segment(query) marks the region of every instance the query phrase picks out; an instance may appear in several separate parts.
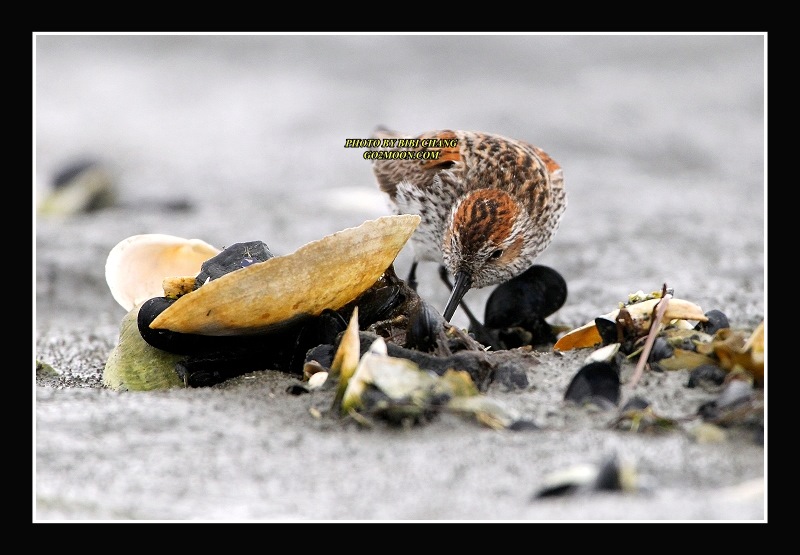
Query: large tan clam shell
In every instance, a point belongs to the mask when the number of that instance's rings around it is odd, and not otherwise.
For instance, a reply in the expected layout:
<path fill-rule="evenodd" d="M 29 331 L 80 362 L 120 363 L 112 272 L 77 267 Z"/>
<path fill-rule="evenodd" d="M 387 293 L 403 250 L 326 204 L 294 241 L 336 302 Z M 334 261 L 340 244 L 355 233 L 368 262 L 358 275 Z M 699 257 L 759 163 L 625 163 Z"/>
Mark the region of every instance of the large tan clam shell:
<path fill-rule="evenodd" d="M 209 282 L 180 298 L 152 321 L 150 328 L 206 335 L 236 335 L 264 332 L 304 316 L 316 316 L 326 309 L 338 309 L 356 298 L 373 285 L 393 262 L 418 225 L 421 217 L 414 215 L 392 215 L 368 221 L 357 227 L 346 229 L 305 245 L 289 255 L 275 257 L 232 272 Z"/>
<path fill-rule="evenodd" d="M 164 295 L 163 279 L 175 276 L 197 275 L 200 271 L 203 262 L 217 255 L 221 250 L 199 239 L 188 239 L 166 234 L 141 234 L 129 237 L 119 242 L 110 252 L 106 260 L 105 273 L 107 284 L 115 300 L 124 308 L 129 311 L 148 299 Z"/>

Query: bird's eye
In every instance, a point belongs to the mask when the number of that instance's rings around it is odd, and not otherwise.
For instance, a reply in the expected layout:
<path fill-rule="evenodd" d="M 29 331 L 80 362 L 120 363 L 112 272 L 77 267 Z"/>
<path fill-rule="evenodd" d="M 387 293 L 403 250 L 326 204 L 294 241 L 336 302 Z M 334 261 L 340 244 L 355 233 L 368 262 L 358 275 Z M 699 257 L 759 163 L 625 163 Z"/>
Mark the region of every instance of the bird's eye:
<path fill-rule="evenodd" d="M 490 256 L 491 259 L 498 259 L 501 255 L 502 257 L 503 252 L 501 249 L 497 249 L 492 252 Z"/>

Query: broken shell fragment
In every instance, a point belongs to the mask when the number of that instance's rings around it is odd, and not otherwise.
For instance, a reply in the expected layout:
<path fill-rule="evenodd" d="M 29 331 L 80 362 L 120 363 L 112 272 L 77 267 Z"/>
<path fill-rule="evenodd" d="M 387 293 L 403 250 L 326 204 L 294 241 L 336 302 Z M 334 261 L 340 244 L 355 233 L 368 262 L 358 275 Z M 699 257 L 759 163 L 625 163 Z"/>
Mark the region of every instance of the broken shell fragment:
<path fill-rule="evenodd" d="M 372 286 L 389 267 L 418 225 L 420 218 L 415 215 L 393 215 L 366 222 L 358 227 L 346 229 L 307 244 L 291 254 L 252 264 L 208 282 L 194 291 L 181 297 L 151 323 L 151 328 L 206 335 L 240 335 L 266 332 L 303 318 L 317 316 L 327 309 L 337 310 L 356 298 Z"/>
<path fill-rule="evenodd" d="M 601 335 L 595 322 L 591 322 L 572 330 L 558 339 L 552 348 L 556 351 L 565 351 L 580 348 L 600 346 L 603 342 Z M 608 316 L 603 317 L 608 319 Z"/>
<path fill-rule="evenodd" d="M 714 339 L 710 344 L 713 348 L 713 353 L 720 361 L 721 366 L 730 372 L 738 367 L 744 368 L 755 380 L 756 384 L 760 387 L 764 385 L 765 359 L 764 330 L 764 322 L 763 320 L 749 336 L 745 336 L 742 331 L 723 328 L 716 333 Z"/>
<path fill-rule="evenodd" d="M 382 337 L 378 337 L 367 352 L 362 356 L 353 375 L 349 380 L 343 395 L 341 406 L 342 412 L 363 411 L 383 416 L 393 422 L 401 422 L 405 420 L 418 421 L 424 416 L 430 405 L 431 392 L 437 379 L 435 374 L 421 370 L 413 361 L 388 356 L 386 343 Z"/>
<path fill-rule="evenodd" d="M 311 390 L 318 389 L 324 385 L 328 378 L 329 372 L 323 371 L 314 373 L 309 379 L 308 382 L 308 388 Z"/>
<path fill-rule="evenodd" d="M 162 284 L 164 296 L 169 299 L 176 299 L 192 291 L 196 288 L 196 278 L 193 276 L 179 276 L 172 278 L 168 278 L 163 281 Z"/>
<path fill-rule="evenodd" d="M 195 276 L 200 270 L 203 262 L 219 253 L 219 249 L 199 239 L 187 239 L 167 234 L 141 234 L 126 238 L 113 247 L 106 260 L 105 271 L 106 282 L 114 299 L 128 311 L 150 298 L 164 295 L 164 280 L 178 276 Z"/>
<path fill-rule="evenodd" d="M 619 368 L 619 363 L 617 359 L 620 351 L 620 343 L 612 343 L 596 350 L 591 353 L 586 357 L 585 362 L 587 365 L 593 362 L 607 362 Z"/>
<path fill-rule="evenodd" d="M 337 390 L 333 404 L 334 409 L 341 408 L 341 402 L 346 392 L 349 381 L 356 371 L 359 365 L 360 355 L 360 344 L 358 322 L 358 306 L 353 309 L 350 321 L 343 335 L 331 365 L 329 374 L 339 380 Z"/>

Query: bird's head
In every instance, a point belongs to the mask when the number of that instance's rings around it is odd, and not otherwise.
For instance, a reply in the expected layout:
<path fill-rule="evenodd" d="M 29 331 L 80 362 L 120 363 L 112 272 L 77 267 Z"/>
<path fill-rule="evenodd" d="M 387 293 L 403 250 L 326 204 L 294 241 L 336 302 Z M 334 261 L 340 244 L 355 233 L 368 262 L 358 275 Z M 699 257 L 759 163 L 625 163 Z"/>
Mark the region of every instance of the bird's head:
<path fill-rule="evenodd" d="M 479 189 L 469 193 L 458 200 L 451 210 L 443 235 L 443 261 L 448 270 L 455 278 L 455 286 L 443 315 L 448 320 L 467 291 L 472 288 L 479 288 L 504 282 L 518 275 L 531 266 L 535 258 L 544 247 L 531 218 L 523 206 L 508 193 L 498 189 Z"/>
<path fill-rule="evenodd" d="M 530 266 L 538 252 L 531 248 L 531 220 L 521 204 L 505 191 L 494 189 L 479 189 L 459 199 L 452 208 L 445 229 L 442 249 L 444 264 L 453 275 L 463 272 L 470 274 L 472 287 L 478 288 L 501 283 L 518 275 Z"/>

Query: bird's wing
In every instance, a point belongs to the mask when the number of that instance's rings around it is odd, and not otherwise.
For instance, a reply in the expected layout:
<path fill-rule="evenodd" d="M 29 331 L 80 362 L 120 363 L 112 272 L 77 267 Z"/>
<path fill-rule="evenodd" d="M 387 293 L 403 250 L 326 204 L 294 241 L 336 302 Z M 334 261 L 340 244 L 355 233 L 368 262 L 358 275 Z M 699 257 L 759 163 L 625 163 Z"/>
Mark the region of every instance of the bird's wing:
<path fill-rule="evenodd" d="M 375 149 L 387 151 L 395 150 L 413 152 L 433 152 L 435 157 L 423 158 L 401 158 L 373 159 L 373 171 L 381 190 L 394 199 L 398 183 L 407 182 L 422 188 L 430 186 L 433 182 L 435 176 L 440 170 L 448 169 L 457 174 L 462 166 L 461 142 L 457 132 L 449 130 L 431 131 L 416 135 L 408 135 L 379 126 L 372 134 L 372 138 L 383 139 L 408 139 L 412 146 L 399 146 Z"/>
<path fill-rule="evenodd" d="M 461 148 L 464 167 L 468 170 L 467 181 L 477 181 L 479 176 L 481 184 L 486 187 L 496 187 L 519 194 L 526 189 L 530 189 L 530 194 L 539 191 L 549 194 L 548 190 L 563 188 L 563 174 L 559 165 L 549 155 L 539 148 L 524 141 L 507 138 L 499 135 L 479 132 L 460 132 L 463 144 Z"/>
<path fill-rule="evenodd" d="M 551 183 L 554 188 L 563 188 L 563 171 L 560 165 L 556 162 L 545 152 L 541 149 L 532 145 L 529 145 L 533 151 L 544 163 L 551 180 Z"/>

